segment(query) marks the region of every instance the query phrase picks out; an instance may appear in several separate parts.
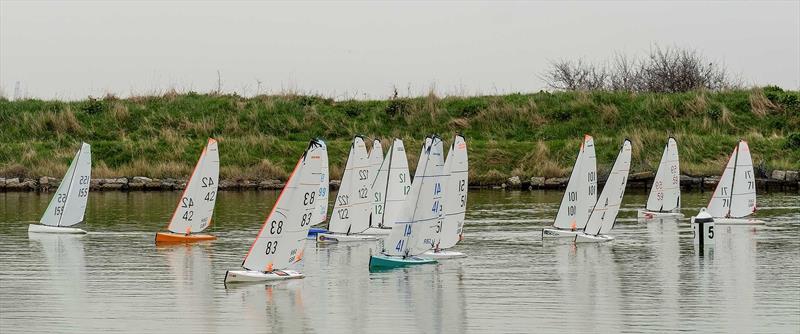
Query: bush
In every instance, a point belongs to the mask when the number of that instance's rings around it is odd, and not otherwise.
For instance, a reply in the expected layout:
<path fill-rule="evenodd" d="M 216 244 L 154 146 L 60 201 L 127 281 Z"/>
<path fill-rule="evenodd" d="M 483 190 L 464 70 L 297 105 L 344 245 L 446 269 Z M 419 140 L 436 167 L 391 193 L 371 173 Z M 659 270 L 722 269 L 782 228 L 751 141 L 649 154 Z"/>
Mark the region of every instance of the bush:
<path fill-rule="evenodd" d="M 795 133 L 790 134 L 786 139 L 785 143 L 784 144 L 784 148 L 798 150 L 800 150 L 800 133 L 795 132 Z"/>
<path fill-rule="evenodd" d="M 105 109 L 105 104 L 100 100 L 90 97 L 89 97 L 87 102 L 85 102 L 81 109 L 86 113 L 89 114 L 95 114 L 103 112 Z"/>
<path fill-rule="evenodd" d="M 741 83 L 729 75 L 723 66 L 709 60 L 695 50 L 672 47 L 662 48 L 655 45 L 646 56 L 641 58 L 618 55 L 610 62 L 606 61 L 598 65 L 578 60 L 559 60 L 551 63 L 551 68 L 540 77 L 553 89 L 572 91 L 599 90 L 641 92 L 662 92 L 666 93 L 685 92 L 698 89 L 706 89 L 714 91 L 741 87 Z"/>
<path fill-rule="evenodd" d="M 388 116 L 393 118 L 397 116 L 403 116 L 408 111 L 410 104 L 407 99 L 401 99 L 395 98 L 390 100 L 384 111 Z"/>

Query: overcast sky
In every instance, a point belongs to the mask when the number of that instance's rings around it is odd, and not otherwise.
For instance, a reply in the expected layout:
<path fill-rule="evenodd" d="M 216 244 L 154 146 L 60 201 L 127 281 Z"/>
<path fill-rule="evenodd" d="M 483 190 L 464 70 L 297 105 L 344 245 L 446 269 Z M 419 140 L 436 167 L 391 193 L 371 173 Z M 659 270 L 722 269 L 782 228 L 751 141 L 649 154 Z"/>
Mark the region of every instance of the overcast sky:
<path fill-rule="evenodd" d="M 170 88 L 203 92 L 215 89 L 219 70 L 223 90 L 248 95 L 290 90 L 341 98 L 385 98 L 395 85 L 402 95 L 424 94 L 433 86 L 441 94 L 487 94 L 537 91 L 546 87 L 539 76 L 551 60 L 564 58 L 607 59 L 618 51 L 631 54 L 643 54 L 654 44 L 695 48 L 739 74 L 749 84 L 774 84 L 793 89 L 800 89 L 800 1 L 691 1 L 671 2 L 593 1 L 566 2 L 534 1 L 312 1 L 297 2 L 255 1 L 22 1 L 0 0 L 0 88 L 9 99 L 17 92 L 28 97 L 71 99 L 115 93 L 120 96 L 157 93 Z"/>

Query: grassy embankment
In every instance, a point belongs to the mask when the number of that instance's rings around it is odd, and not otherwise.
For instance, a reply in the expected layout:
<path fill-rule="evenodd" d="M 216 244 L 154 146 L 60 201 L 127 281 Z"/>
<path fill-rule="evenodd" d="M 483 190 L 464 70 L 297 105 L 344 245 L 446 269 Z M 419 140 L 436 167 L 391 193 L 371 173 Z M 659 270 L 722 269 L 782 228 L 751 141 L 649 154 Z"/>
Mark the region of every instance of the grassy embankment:
<path fill-rule="evenodd" d="M 526 178 L 533 176 L 555 177 L 568 175 L 583 133 L 595 136 L 600 173 L 605 173 L 610 167 L 624 137 L 633 140 L 633 172 L 655 170 L 667 136 L 672 135 L 678 139 L 683 173 L 698 176 L 717 175 L 722 169 L 735 142 L 742 137 L 750 142 L 755 164 L 766 169 L 800 170 L 800 91 L 783 92 L 777 87 L 715 93 L 702 91 L 670 94 L 644 94 L 601 92 L 579 92 L 520 94 L 497 96 L 439 98 L 435 96 L 377 101 L 337 101 L 313 96 L 288 95 L 247 98 L 229 95 L 172 94 L 124 99 L 109 98 L 74 102 L 32 100 L 14 101 L 0 100 L 0 177 L 62 176 L 81 139 L 93 144 L 93 176 L 100 178 L 120 176 L 187 177 L 207 137 L 212 136 L 220 140 L 223 179 L 285 179 L 310 137 L 322 137 L 329 143 L 332 179 L 340 177 L 352 134 L 383 138 L 385 146 L 392 136 L 406 140 L 406 147 L 417 148 L 426 134 L 439 133 L 449 143 L 454 132 L 462 132 L 470 144 L 471 184 L 497 184 L 514 175 Z M 417 158 L 417 149 L 409 149 L 412 170 Z"/>

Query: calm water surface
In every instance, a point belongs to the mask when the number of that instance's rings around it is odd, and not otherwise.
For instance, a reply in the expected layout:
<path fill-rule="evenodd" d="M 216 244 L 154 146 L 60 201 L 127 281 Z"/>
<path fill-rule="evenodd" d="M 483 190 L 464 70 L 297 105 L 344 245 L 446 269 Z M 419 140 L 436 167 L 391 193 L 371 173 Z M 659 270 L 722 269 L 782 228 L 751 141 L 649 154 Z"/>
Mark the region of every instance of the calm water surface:
<path fill-rule="evenodd" d="M 635 210 L 647 200 L 644 193 L 626 194 L 624 208 L 612 234 L 618 238 L 611 243 L 579 245 L 541 241 L 540 230 L 552 223 L 562 192 L 527 192 L 471 191 L 464 242 L 455 247 L 470 257 L 424 266 L 374 273 L 368 271 L 369 254 L 376 251 L 377 243 L 318 246 L 309 241 L 300 269 L 308 276 L 301 280 L 224 288 L 223 279 L 226 269 L 237 269 L 278 194 L 273 192 L 222 192 L 210 232 L 220 237 L 217 241 L 190 246 L 155 247 L 153 234 L 167 224 L 179 193 L 91 193 L 84 236 L 28 235 L 27 224 L 38 220 L 52 194 L 0 193 L 0 333 L 174 332 L 179 333 L 233 332 L 248 333 L 313 332 L 329 333 L 426 332 L 653 332 L 676 331 L 727 332 L 800 332 L 800 197 L 796 194 L 760 194 L 758 217 L 768 224 L 756 227 L 717 227 L 716 245 L 705 250 L 702 257 L 692 243 L 692 231 L 687 221 L 637 222 Z M 687 217 L 707 202 L 710 193 L 687 193 L 683 200 Z"/>

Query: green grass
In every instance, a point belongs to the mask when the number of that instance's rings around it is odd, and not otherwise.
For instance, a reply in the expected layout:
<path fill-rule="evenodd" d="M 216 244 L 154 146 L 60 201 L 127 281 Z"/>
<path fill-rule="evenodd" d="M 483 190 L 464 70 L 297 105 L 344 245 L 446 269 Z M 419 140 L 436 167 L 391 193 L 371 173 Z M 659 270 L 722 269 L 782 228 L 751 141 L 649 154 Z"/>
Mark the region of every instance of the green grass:
<path fill-rule="evenodd" d="M 31 100 L 14 101 L 0 100 L 0 177 L 62 176 L 81 139 L 93 145 L 94 177 L 137 176 L 186 178 L 208 136 L 218 138 L 222 163 L 222 177 L 232 179 L 285 179 L 310 138 L 319 136 L 329 143 L 332 177 L 340 177 L 352 134 L 383 138 L 385 145 L 392 136 L 404 139 L 407 147 L 417 148 L 426 134 L 439 133 L 448 142 L 455 133 L 464 133 L 470 146 L 471 182 L 494 185 L 511 176 L 563 176 L 568 175 L 583 133 L 595 136 L 600 172 L 608 171 L 623 138 L 633 140 L 633 171 L 651 171 L 656 167 L 668 134 L 675 136 L 679 144 L 683 173 L 691 175 L 715 175 L 720 172 L 735 142 L 742 137 L 750 142 L 755 164 L 764 170 L 781 169 L 800 170 L 800 92 L 767 88 L 713 93 L 702 91 L 673 94 L 639 94 L 616 92 L 576 92 L 521 94 L 494 96 L 440 98 L 434 95 L 416 98 L 364 101 L 338 101 L 314 96 L 284 95 L 247 98 L 230 95 L 173 94 L 124 99 L 110 98 L 72 102 Z M 416 161 L 416 149 L 409 149 L 412 168 Z"/>

